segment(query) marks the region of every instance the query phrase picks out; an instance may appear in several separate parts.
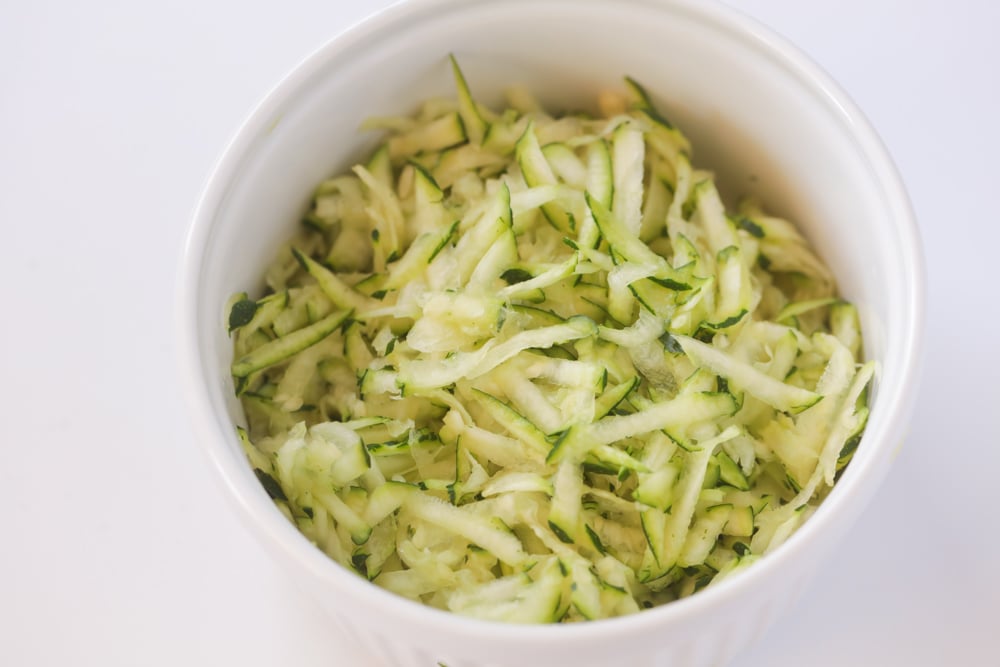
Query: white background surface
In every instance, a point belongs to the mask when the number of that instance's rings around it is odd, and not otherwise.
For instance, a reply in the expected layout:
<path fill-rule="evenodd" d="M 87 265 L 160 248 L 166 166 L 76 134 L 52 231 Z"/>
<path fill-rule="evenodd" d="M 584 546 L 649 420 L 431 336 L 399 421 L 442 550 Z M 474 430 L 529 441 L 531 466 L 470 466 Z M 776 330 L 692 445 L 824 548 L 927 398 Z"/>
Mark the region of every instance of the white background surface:
<path fill-rule="evenodd" d="M 312 2 L 260 3 L 179 1 L 175 3 L 4 3 L 0 11 L 0 433 L 0 665 L 373 665 L 328 628 L 311 600 L 293 588 L 238 522 L 192 439 L 176 381 L 171 336 L 175 273 L 189 217 L 213 163 L 250 109 L 291 67 L 336 33 L 385 3 Z M 997 665 L 996 634 L 1000 620 L 1000 529 L 995 491 L 1000 463 L 997 421 L 1000 321 L 995 289 L 1000 237 L 996 209 L 1000 128 L 1000 5 L 987 0 L 732 0 L 733 4 L 796 42 L 843 84 L 884 138 L 910 190 L 925 241 L 929 278 L 926 370 L 910 438 L 879 495 L 803 600 L 733 667 L 876 665 Z"/>

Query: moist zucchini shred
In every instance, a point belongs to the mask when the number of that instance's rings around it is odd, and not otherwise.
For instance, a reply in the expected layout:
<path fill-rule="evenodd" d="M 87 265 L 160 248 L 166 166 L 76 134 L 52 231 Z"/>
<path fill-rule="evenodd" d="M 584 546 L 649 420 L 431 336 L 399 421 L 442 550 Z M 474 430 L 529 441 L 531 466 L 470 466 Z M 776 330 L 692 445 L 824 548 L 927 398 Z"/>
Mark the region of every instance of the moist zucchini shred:
<path fill-rule="evenodd" d="M 691 166 L 691 146 L 635 80 L 599 97 L 596 115 L 552 116 L 520 89 L 507 110 L 493 110 L 479 104 L 453 58 L 456 98 L 428 100 L 413 116 L 377 119 L 370 125 L 389 129 L 369 161 L 319 184 L 302 226 L 266 272 L 267 291 L 257 298 L 234 294 L 223 323 L 233 336 L 233 372 L 247 418 L 239 437 L 263 489 L 311 542 L 340 564 L 400 595 L 461 614 L 497 621 L 532 623 L 583 621 L 633 613 L 690 595 L 743 569 L 784 542 L 820 503 L 862 442 L 873 364 L 862 362 L 857 311 L 838 297 L 831 274 L 795 227 L 748 201 L 726 212 L 710 173 Z"/>

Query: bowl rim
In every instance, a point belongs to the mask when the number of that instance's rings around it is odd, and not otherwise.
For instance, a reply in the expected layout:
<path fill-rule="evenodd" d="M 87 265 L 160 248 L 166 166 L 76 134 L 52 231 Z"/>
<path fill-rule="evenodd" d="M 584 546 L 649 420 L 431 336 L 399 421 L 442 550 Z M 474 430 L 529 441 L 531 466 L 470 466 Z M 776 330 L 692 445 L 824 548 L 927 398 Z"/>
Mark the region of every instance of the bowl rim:
<path fill-rule="evenodd" d="M 199 339 L 199 296 L 207 249 L 216 213 L 257 138 L 265 133 L 285 103 L 326 66 L 373 36 L 413 18 L 429 19 L 437 14 L 477 5 L 465 0 L 401 0 L 346 28 L 306 57 L 272 87 L 240 126 L 211 170 L 183 244 L 176 288 L 176 349 L 182 389 L 197 440 L 242 520 L 265 546 L 276 548 L 310 574 L 345 593 L 388 611 L 399 621 L 437 628 L 473 641 L 491 640 L 536 643 L 552 640 L 602 642 L 612 636 L 643 633 L 689 622 L 723 606 L 776 576 L 829 526 L 834 515 L 849 514 L 841 529 L 846 530 L 883 480 L 895 450 L 885 441 L 891 433 L 901 433 L 915 402 L 915 390 L 880 396 L 878 431 L 865 434 L 869 449 L 879 443 L 880 449 L 863 470 L 848 470 L 817 510 L 787 541 L 740 576 L 727 579 L 692 596 L 631 615 L 576 624 L 519 625 L 469 618 L 421 604 L 380 588 L 348 571 L 310 544 L 262 492 L 245 461 L 237 462 L 225 439 L 233 424 L 212 409 L 212 392 Z M 901 177 L 877 132 L 842 88 L 798 47 L 752 17 L 714 0 L 618 0 L 624 4 L 667 12 L 678 12 L 703 22 L 756 50 L 798 81 L 799 86 L 835 115 L 873 171 L 884 203 L 891 212 L 899 255 L 908 273 L 904 327 L 901 386 L 916 387 L 923 360 L 923 328 L 926 295 L 924 258 L 915 217 Z M 599 4 L 602 0 L 543 0 L 550 4 Z"/>

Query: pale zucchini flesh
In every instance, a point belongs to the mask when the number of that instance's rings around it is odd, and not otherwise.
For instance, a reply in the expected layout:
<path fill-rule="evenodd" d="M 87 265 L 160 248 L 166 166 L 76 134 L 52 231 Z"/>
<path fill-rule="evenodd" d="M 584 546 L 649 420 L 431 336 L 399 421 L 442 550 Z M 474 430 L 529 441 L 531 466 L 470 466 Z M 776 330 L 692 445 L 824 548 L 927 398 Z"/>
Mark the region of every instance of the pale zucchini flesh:
<path fill-rule="evenodd" d="M 831 274 L 792 223 L 769 215 L 755 201 L 727 211 L 710 174 L 692 165 L 690 144 L 636 81 L 626 79 L 623 91 L 601 95 L 601 115 L 550 116 L 524 89 L 511 93 L 511 108 L 497 112 L 479 103 L 453 57 L 456 98 L 429 100 L 414 114 L 369 122 L 387 133 L 368 161 L 319 185 L 301 228 L 266 273 L 267 294 L 234 294 L 222 323 L 233 338 L 232 374 L 248 420 L 236 435 L 263 490 L 308 539 L 332 559 L 388 590 L 441 609 L 492 621 L 538 623 L 583 621 L 628 614 L 688 596 L 738 573 L 777 548 L 812 514 L 862 444 L 873 363 L 863 363 L 859 311 L 838 296 Z"/>

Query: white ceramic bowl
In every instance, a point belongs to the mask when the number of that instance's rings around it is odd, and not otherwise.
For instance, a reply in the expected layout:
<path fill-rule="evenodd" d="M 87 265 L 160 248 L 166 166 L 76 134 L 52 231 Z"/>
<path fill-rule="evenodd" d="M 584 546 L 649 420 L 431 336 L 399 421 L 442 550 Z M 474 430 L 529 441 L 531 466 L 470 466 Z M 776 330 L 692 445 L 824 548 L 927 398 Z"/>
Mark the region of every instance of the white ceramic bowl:
<path fill-rule="evenodd" d="M 705 0 L 507 0 L 493 3 L 456 0 L 415 0 L 397 5 L 337 37 L 285 78 L 254 112 L 226 152 L 207 187 L 187 242 L 179 298 L 180 353 L 187 396 L 200 439 L 244 520 L 281 564 L 329 610 L 331 619 L 391 665 L 485 667 L 569 664 L 578 667 L 616 664 L 693 666 L 722 664 L 750 644 L 795 597 L 868 502 L 900 444 L 913 401 L 920 354 L 923 301 L 923 269 L 918 237 L 905 191 L 878 137 L 846 95 L 800 52 L 755 22 Z M 260 291 L 262 270 L 295 227 L 317 182 L 352 165 L 376 140 L 357 129 L 365 117 L 409 111 L 426 96 L 453 94 L 447 53 L 456 53 L 477 97 L 495 106 L 505 85 L 523 82 L 554 110 L 587 106 L 599 89 L 618 85 L 625 73 L 641 81 L 694 144 L 696 164 L 716 170 L 725 194 L 758 194 L 770 209 L 797 221 L 833 269 L 844 295 L 860 307 L 866 354 L 880 363 L 867 430 L 851 465 L 822 507 L 786 544 L 741 575 L 681 601 L 629 617 L 567 626 L 509 626 L 461 618 L 399 598 L 344 570 L 308 543 L 269 501 L 242 455 L 232 425 L 243 420 L 228 372 L 232 350 L 224 329 L 224 303 L 234 291 Z"/>

